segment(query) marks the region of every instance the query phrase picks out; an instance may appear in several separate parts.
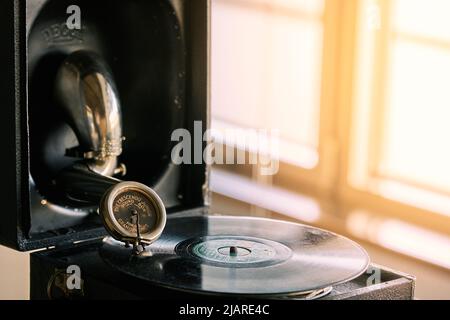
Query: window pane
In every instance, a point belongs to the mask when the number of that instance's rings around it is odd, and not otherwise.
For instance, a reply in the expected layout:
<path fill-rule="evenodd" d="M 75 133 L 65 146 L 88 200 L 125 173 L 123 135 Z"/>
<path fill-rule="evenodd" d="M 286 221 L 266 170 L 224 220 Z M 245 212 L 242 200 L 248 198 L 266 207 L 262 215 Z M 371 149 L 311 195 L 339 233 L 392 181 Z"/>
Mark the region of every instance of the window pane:
<path fill-rule="evenodd" d="M 450 191 L 450 143 L 450 52 L 441 49 L 404 41 L 396 41 L 392 48 L 390 96 L 387 106 L 383 163 L 381 169 L 382 173 L 406 179 L 410 181 L 428 185 L 436 189 Z"/>
<path fill-rule="evenodd" d="M 393 3 L 393 19 L 396 30 L 434 38 L 450 40 L 450 21 L 449 17 L 450 9 L 450 0 L 396 0 L 391 2 Z"/>
<path fill-rule="evenodd" d="M 266 67 L 268 44 L 265 37 L 270 30 L 267 24 L 267 17 L 263 12 L 255 11 L 245 8 L 224 4 L 219 1 L 213 2 L 212 19 L 212 113 L 213 117 L 221 118 L 240 125 L 258 128 L 264 126 L 264 108 L 265 101 L 263 96 L 266 89 Z"/>
<path fill-rule="evenodd" d="M 315 147 L 318 143 L 318 137 L 321 69 L 322 27 L 321 23 L 308 22 L 280 17 L 274 17 L 270 20 L 272 26 L 270 34 L 273 40 L 269 50 L 271 57 L 271 66 L 270 75 L 267 80 L 270 90 L 267 91 L 268 115 L 267 125 L 273 128 L 279 128 L 283 137 L 289 140 L 296 141 Z"/>
<path fill-rule="evenodd" d="M 282 10 L 259 10 L 259 6 L 242 5 L 242 1 L 220 1 L 213 1 L 212 20 L 212 112 L 213 118 L 223 120 L 246 127 L 279 129 L 282 137 L 297 144 L 316 148 L 318 143 L 318 124 L 320 101 L 321 67 L 322 51 L 322 22 L 320 16 L 297 14 L 295 10 L 287 14 Z M 316 12 L 323 9 L 323 1 L 303 1 L 274 0 L 269 2 L 275 7 L 279 5 L 288 6 L 308 12 Z M 260 1 L 246 1 L 244 3 L 260 3 Z"/>

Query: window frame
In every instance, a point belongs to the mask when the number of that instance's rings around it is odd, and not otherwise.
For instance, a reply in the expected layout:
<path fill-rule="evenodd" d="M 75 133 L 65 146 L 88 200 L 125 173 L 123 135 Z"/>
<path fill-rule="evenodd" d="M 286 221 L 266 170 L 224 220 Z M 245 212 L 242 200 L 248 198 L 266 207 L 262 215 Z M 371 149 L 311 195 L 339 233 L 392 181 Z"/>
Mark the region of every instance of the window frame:
<path fill-rule="evenodd" d="M 322 71 L 320 99 L 319 141 L 318 146 L 319 161 L 315 168 L 307 169 L 284 162 L 280 162 L 280 171 L 275 177 L 260 177 L 258 166 L 242 169 L 221 167 L 221 169 L 235 171 L 250 177 L 257 183 L 288 189 L 314 198 L 329 213 L 336 216 L 344 216 L 356 210 L 366 210 L 376 216 L 405 221 L 435 231 L 448 234 L 450 229 L 450 218 L 439 213 L 387 198 L 373 191 L 371 185 L 381 182 L 382 177 L 377 176 L 376 168 L 381 158 L 380 144 L 376 143 L 383 126 L 386 104 L 386 92 L 382 85 L 384 79 L 388 76 L 386 68 L 389 56 L 388 47 L 384 44 L 389 42 L 390 33 L 389 8 L 389 0 L 324 0 Z M 351 182 L 356 167 L 355 153 L 365 153 L 355 149 L 354 132 L 355 118 L 359 108 L 358 103 L 359 93 L 357 89 L 359 64 L 361 35 L 358 27 L 368 18 L 362 13 L 368 3 L 378 4 L 382 19 L 381 28 L 375 34 L 373 39 L 375 51 L 375 63 L 373 69 L 380 70 L 370 80 L 374 85 L 370 93 L 369 110 L 370 117 L 374 119 L 367 131 L 366 144 L 372 146 L 366 151 L 367 162 L 360 170 L 363 176 L 358 186 Z"/>
<path fill-rule="evenodd" d="M 377 168 L 382 158 L 381 153 L 381 145 L 385 136 L 379 134 L 383 132 L 383 119 L 385 119 L 387 90 L 383 89 L 383 83 L 388 80 L 387 66 L 389 65 L 389 50 L 388 45 L 393 31 L 390 19 L 391 0 L 347 0 L 353 3 L 354 25 L 352 35 L 354 39 L 353 48 L 353 62 L 348 62 L 351 67 L 352 80 L 353 86 L 342 93 L 343 99 L 339 101 L 341 114 L 348 115 L 348 119 L 339 123 L 342 130 L 340 141 L 343 155 L 340 168 L 339 181 L 336 189 L 340 192 L 337 196 L 345 211 L 360 209 L 368 210 L 374 214 L 390 218 L 394 218 L 422 226 L 431 230 L 448 234 L 450 229 L 450 216 L 446 216 L 438 212 L 417 207 L 398 200 L 387 198 L 373 191 L 375 185 L 389 180 L 379 174 Z M 369 105 L 370 110 L 368 114 L 374 120 L 368 130 L 366 143 L 371 146 L 367 151 L 369 160 L 365 169 L 363 181 L 355 184 L 350 181 L 353 174 L 353 169 L 356 165 L 355 155 L 358 151 L 354 141 L 355 129 L 355 116 L 358 111 L 358 95 L 357 84 L 359 80 L 358 72 L 360 55 L 358 43 L 361 39 L 356 31 L 361 28 L 364 17 L 363 10 L 369 2 L 379 4 L 382 23 L 374 38 L 375 56 L 374 70 L 371 81 L 374 84 Z M 341 77 L 340 82 L 345 81 Z"/>

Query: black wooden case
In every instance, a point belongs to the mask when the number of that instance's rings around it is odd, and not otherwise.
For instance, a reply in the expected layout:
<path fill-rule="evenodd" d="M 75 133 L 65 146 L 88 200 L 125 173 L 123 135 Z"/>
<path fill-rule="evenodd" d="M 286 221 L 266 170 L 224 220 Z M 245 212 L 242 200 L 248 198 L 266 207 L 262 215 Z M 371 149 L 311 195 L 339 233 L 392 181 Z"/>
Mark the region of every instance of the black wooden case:
<path fill-rule="evenodd" d="M 209 0 L 5 0 L 0 3 L 0 30 L 2 45 L 0 52 L 0 97 L 3 113 L 0 120 L 5 142 L 2 155 L 4 168 L 2 199 L 3 208 L 0 226 L 0 244 L 22 251 L 62 245 L 103 236 L 105 231 L 97 215 L 84 209 L 71 207 L 53 196 L 52 176 L 59 170 L 74 161 L 63 154 L 77 141 L 72 131 L 65 122 L 55 103 L 53 93 L 57 68 L 68 54 L 80 50 L 89 50 L 101 55 L 110 67 L 117 86 L 122 106 L 123 133 L 126 138 L 120 159 L 127 167 L 126 180 L 141 182 L 155 189 L 161 197 L 169 214 L 195 208 L 204 207 L 208 192 L 207 165 L 172 165 L 171 152 L 175 142 L 171 140 L 171 133 L 178 128 L 185 128 L 193 134 L 194 121 L 201 121 L 205 131 L 208 123 Z M 72 12 L 67 8 L 74 5 L 80 8 L 81 28 L 71 30 L 66 24 Z"/>

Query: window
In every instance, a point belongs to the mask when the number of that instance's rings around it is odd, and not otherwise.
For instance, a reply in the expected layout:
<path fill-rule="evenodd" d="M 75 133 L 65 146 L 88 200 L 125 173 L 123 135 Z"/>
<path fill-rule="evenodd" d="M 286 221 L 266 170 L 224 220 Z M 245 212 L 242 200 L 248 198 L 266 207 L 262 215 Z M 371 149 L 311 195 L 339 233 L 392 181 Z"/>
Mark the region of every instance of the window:
<path fill-rule="evenodd" d="M 354 119 L 355 135 L 353 185 L 364 188 L 381 196 L 435 212 L 450 215 L 450 140 L 450 21 L 446 15 L 450 10 L 450 2 L 445 0 L 381 0 L 379 1 L 366 1 L 362 9 L 367 10 L 368 6 L 376 4 L 381 8 L 380 29 L 374 30 L 362 25 L 358 27 L 360 34 L 360 60 L 355 69 L 359 72 L 356 93 L 359 97 L 355 105 L 357 115 Z"/>
<path fill-rule="evenodd" d="M 281 141 L 280 145 L 281 159 L 288 162 L 292 162 L 304 168 L 314 168 L 318 161 L 320 92 L 321 78 L 324 0 L 213 0 L 212 5 L 212 125 L 216 128 L 236 127 L 279 130 Z"/>

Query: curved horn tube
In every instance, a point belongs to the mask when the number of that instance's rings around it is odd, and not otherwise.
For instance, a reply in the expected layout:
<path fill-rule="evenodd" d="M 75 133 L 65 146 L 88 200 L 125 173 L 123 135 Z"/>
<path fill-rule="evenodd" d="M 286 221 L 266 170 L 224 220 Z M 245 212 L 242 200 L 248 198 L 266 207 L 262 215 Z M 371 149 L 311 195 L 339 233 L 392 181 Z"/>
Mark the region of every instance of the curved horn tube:
<path fill-rule="evenodd" d="M 86 51 L 78 51 L 67 57 L 60 68 L 56 80 L 56 98 L 68 117 L 69 123 L 77 136 L 79 143 L 76 152 L 77 156 L 83 157 L 91 170 L 101 175 L 110 176 L 116 174 L 117 164 L 117 158 L 122 152 L 122 136 L 121 109 L 117 91 L 111 72 L 105 62 L 97 54 Z"/>

